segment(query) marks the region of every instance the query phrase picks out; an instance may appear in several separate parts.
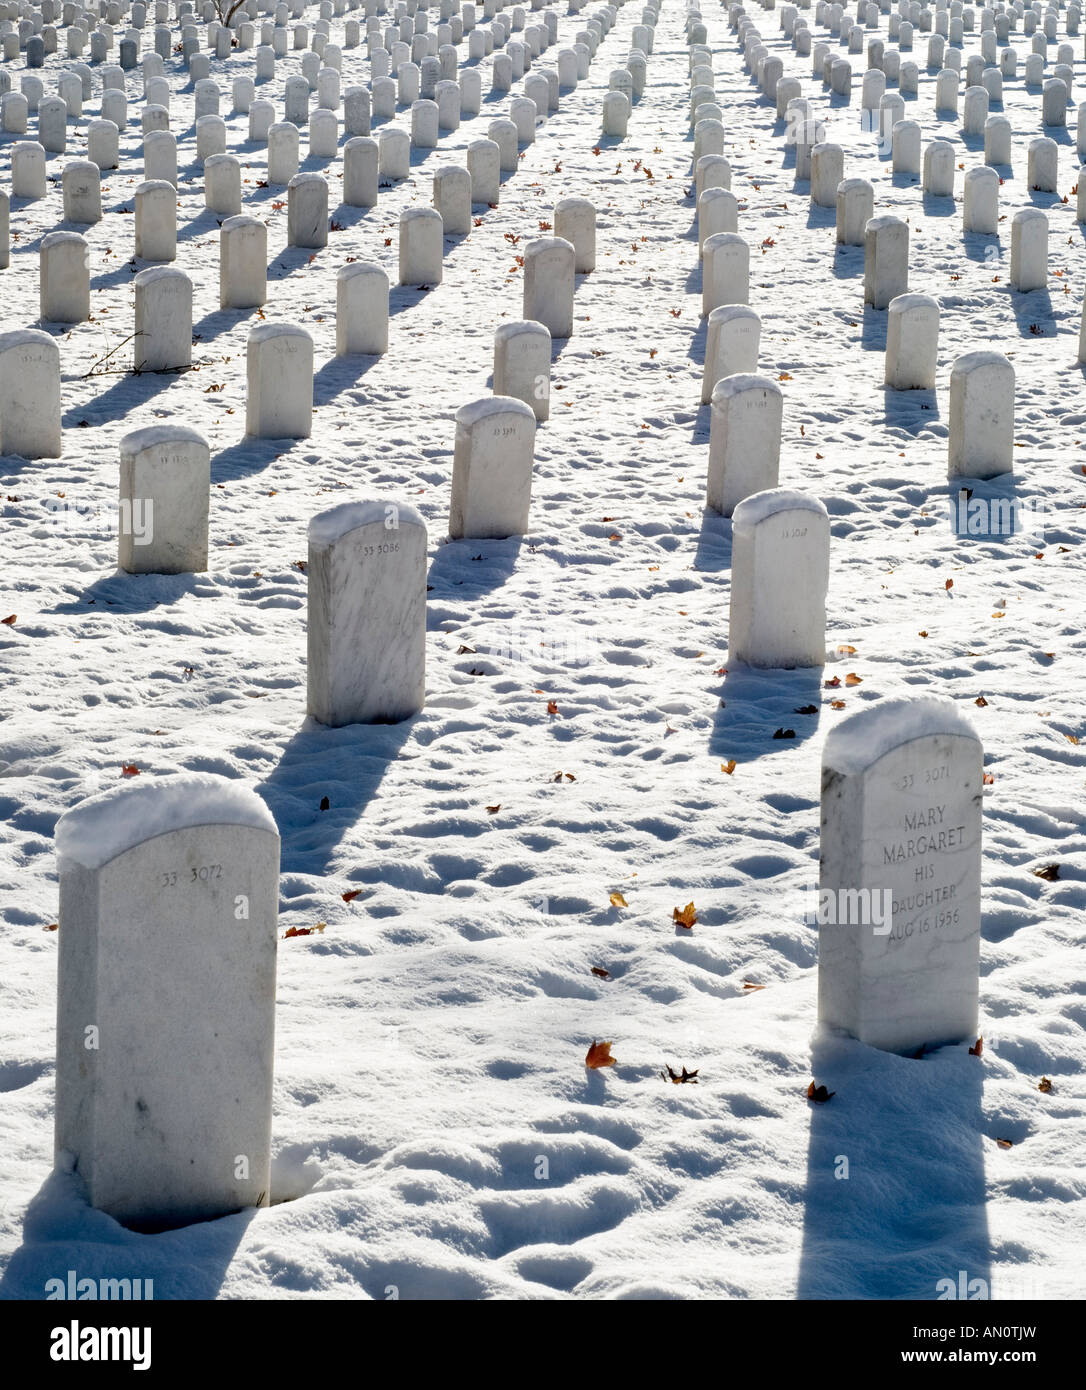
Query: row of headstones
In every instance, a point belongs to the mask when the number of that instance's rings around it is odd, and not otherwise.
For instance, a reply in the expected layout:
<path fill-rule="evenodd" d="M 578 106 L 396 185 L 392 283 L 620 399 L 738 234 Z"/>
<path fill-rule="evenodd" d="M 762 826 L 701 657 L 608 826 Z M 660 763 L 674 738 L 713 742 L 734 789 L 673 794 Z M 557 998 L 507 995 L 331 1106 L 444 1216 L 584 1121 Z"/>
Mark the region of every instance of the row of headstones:
<path fill-rule="evenodd" d="M 481 100 L 481 78 L 477 70 L 466 70 L 459 83 L 428 72 L 420 88 L 419 69 L 413 64 L 401 65 L 400 100 L 411 105 L 417 144 L 425 148 L 437 145 L 437 130 L 456 130 L 461 114 L 478 114 Z M 90 70 L 82 66 L 80 73 L 64 73 L 57 79 L 62 94 L 39 101 L 36 94 L 8 93 L 0 99 L 0 124 L 7 133 L 25 134 L 28 109 L 38 109 L 40 142 L 48 152 L 65 152 L 67 119 L 81 115 L 83 97 L 89 94 Z M 339 138 L 339 71 L 334 67 L 286 81 L 285 125 L 309 126 L 311 153 L 333 158 Z M 603 11 L 604 18 L 593 17 L 576 50 L 562 50 L 558 71 L 546 70 L 525 78 L 526 97 L 536 101 L 537 115 L 556 110 L 559 84 L 572 88 L 585 74 L 610 17 Z M 226 152 L 226 125 L 218 114 L 220 94 L 217 84 L 207 79 L 195 83 L 197 159 Z M 144 61 L 145 105 L 142 118 L 143 136 L 169 130 L 170 89 L 161 69 L 161 59 L 151 55 Z M 273 102 L 255 100 L 252 78 L 236 78 L 233 87 L 234 112 L 249 115 L 250 139 L 263 143 L 275 127 Z M 123 129 L 128 122 L 123 70 L 118 68 L 103 72 L 102 118 Z M 347 136 L 370 134 L 370 93 L 363 87 L 350 87 L 343 96 Z M 533 48 L 539 50 L 557 38 L 557 18 L 548 10 Z M 87 135 L 108 159 L 113 144 L 108 129 L 94 121 Z M 394 116 L 396 106 L 395 88 L 390 103 L 380 87 L 374 96 L 374 116 Z M 317 87 L 319 106 L 311 117 L 309 110 L 310 83 Z M 451 61 L 444 71 L 456 73 L 456 53 L 450 46 Z M 495 77 L 495 90 L 508 90 L 509 85 Z M 528 105 L 520 107 L 520 123 L 527 121 Z M 8 75 L 0 73 L 0 91 Z M 24 86 L 39 80 L 27 77 Z"/>
<path fill-rule="evenodd" d="M 561 202 L 561 225 L 577 242 L 558 236 L 536 238 L 524 248 L 523 317 L 547 334 L 547 349 L 525 383 L 510 394 L 522 395 L 540 419 L 549 375 L 549 342 L 571 336 L 576 272 L 588 273 L 595 264 L 595 219 L 593 205 L 579 198 Z M 32 458 L 61 456 L 60 360 L 56 341 L 41 330 L 22 330 L 0 338 L 4 382 L 0 386 L 0 451 Z M 251 329 L 248 348 L 247 435 L 270 438 L 305 438 L 312 432 L 313 340 L 303 327 L 265 323 Z M 154 265 L 134 278 L 134 368 L 137 372 L 181 371 L 192 364 L 192 281 L 182 270 Z M 385 353 L 388 345 L 389 279 L 382 267 L 359 261 L 342 267 L 337 276 L 337 355 Z M 49 321 L 78 322 L 89 315 L 89 278 L 86 241 L 76 233 L 53 233 L 42 239 L 41 316 Z M 220 298 L 232 307 L 259 307 L 266 300 L 266 228 L 257 218 L 230 218 L 221 232 Z M 408 208 L 401 215 L 401 282 L 409 284 L 436 283 L 441 277 L 442 219 L 436 209 Z M 20 347 L 10 358 L 4 348 Z"/>
<path fill-rule="evenodd" d="M 900 64 L 900 54 L 885 51 L 882 41 L 874 38 L 868 45 L 868 68 L 862 82 L 861 121 L 865 127 L 888 137 L 906 110 L 903 95 L 885 92 L 887 80 L 898 80 L 900 93 L 918 93 L 918 69 L 915 63 Z M 1001 101 L 1003 79 L 1017 76 L 1017 54 L 1012 48 L 1004 51 L 996 68 L 996 35 L 991 28 L 981 34 L 982 52 L 967 59 L 962 132 L 967 135 L 983 134 L 990 101 Z M 792 113 L 792 119 L 812 119 L 798 79 L 783 77 L 783 63 L 763 46 L 756 28 L 739 5 L 732 5 L 730 15 L 744 47 L 745 61 L 768 99 L 776 101 L 778 117 Z M 958 114 L 961 48 L 946 49 L 943 35 L 935 34 L 929 42 L 928 67 L 939 70 L 935 86 L 935 111 Z M 1073 46 L 1061 44 L 1053 77 L 1043 82 L 1041 122 L 1049 126 L 1065 126 L 1073 82 Z M 834 58 L 826 45 L 820 44 L 813 49 L 813 74 L 822 77 L 824 87 L 846 96 L 851 88 L 851 67 L 843 60 Z M 811 52 L 810 35 L 792 7 L 784 7 L 793 13 L 781 15 L 781 29 L 790 36 L 798 54 Z M 1026 85 L 1039 85 L 1043 78 L 1045 38 L 1039 36 L 1034 39 L 1036 51 L 1026 60 Z M 1083 135 L 1084 113 L 1080 110 L 1078 127 Z M 1078 19 L 1076 11 L 1073 32 L 1077 32 Z M 862 36 L 859 26 L 852 31 Z"/>
<path fill-rule="evenodd" d="M 268 807 L 247 785 L 209 774 L 182 774 L 118 786 L 71 809 L 55 826 L 59 887 L 55 1150 L 82 1180 L 90 1205 L 139 1230 L 171 1228 L 271 1203 L 271 1150 L 280 839 Z M 978 1024 L 983 748 L 971 724 L 948 699 L 915 696 L 878 702 L 840 722 L 824 740 L 821 776 L 818 1019 L 877 1048 L 907 1054 L 976 1037 Z M 327 512 L 311 526 L 311 561 L 332 595 L 340 597 L 359 549 L 381 554 L 366 575 L 368 599 L 334 635 L 341 642 L 367 637 L 366 618 L 391 602 L 404 626 L 396 658 L 421 673 L 419 607 L 425 605 L 425 528 L 411 510 L 373 502 Z M 398 512 L 399 527 L 386 530 L 385 521 Z"/>

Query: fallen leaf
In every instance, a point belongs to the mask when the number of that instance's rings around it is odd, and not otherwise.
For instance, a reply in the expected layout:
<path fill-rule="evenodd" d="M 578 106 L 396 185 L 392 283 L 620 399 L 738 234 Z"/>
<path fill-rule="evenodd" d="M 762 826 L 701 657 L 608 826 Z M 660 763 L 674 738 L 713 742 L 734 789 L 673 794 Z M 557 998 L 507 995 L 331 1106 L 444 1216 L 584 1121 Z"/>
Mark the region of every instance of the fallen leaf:
<path fill-rule="evenodd" d="M 588 1051 L 585 1061 L 585 1066 L 590 1069 L 597 1069 L 616 1065 L 617 1060 L 610 1055 L 610 1051 L 613 1041 L 594 1041 Z"/>
<path fill-rule="evenodd" d="M 983 1037 L 978 1037 L 975 1044 L 969 1048 L 969 1055 L 980 1057 L 983 1051 Z"/>
<path fill-rule="evenodd" d="M 345 903 L 349 903 L 359 896 L 362 890 L 358 889 L 359 890 L 350 890 L 341 894 L 342 899 Z"/>
<path fill-rule="evenodd" d="M 628 903 L 620 891 L 616 891 L 609 894 L 609 900 L 612 907 L 627 907 Z"/>
<path fill-rule="evenodd" d="M 818 711 L 818 707 L 812 703 L 803 707 L 799 707 L 794 710 L 794 713 L 806 715 L 816 714 Z"/>
<path fill-rule="evenodd" d="M 948 578 L 945 582 L 944 588 L 948 591 L 953 588 L 954 582 L 952 578 Z"/>
<path fill-rule="evenodd" d="M 1054 881 L 1059 879 L 1059 863 L 1053 863 L 1031 870 L 1033 875 L 1046 881 Z"/>
<path fill-rule="evenodd" d="M 49 932 L 58 930 L 58 923 L 52 923 L 43 927 L 43 930 Z M 1047 1088 L 1051 1089 L 1051 1082 Z M 1046 1088 L 1042 1085 L 1041 1090 Z"/>
<path fill-rule="evenodd" d="M 781 727 L 776 730 L 773 735 L 773 739 L 791 739 L 795 738 L 795 733 L 794 729 L 788 729 Z"/>
<path fill-rule="evenodd" d="M 327 923 L 319 922 L 311 927 L 292 927 L 287 930 L 284 936 L 284 939 L 307 936 L 316 932 L 322 934 Z"/>
<path fill-rule="evenodd" d="M 721 764 L 721 770 L 728 775 L 732 775 L 737 765 L 736 760 L 731 759 L 726 762 Z"/>
<path fill-rule="evenodd" d="M 1006 1149 L 1012 1148 L 1012 1141 L 1004 1138 L 997 1138 L 996 1142 L 999 1147 Z"/>
<path fill-rule="evenodd" d="M 836 1092 L 828 1092 L 825 1085 L 817 1085 L 812 1079 L 807 1092 L 807 1099 L 822 1103 L 828 1101 Z"/>
<path fill-rule="evenodd" d="M 681 1074 L 676 1073 L 669 1064 L 666 1064 L 666 1073 L 661 1073 L 663 1079 L 672 1081 L 675 1084 L 685 1084 L 690 1083 L 697 1084 L 698 1074 L 698 1068 L 693 1071 L 688 1071 L 685 1066 L 682 1067 Z"/>
<path fill-rule="evenodd" d="M 847 703 L 842 699 L 835 699 L 830 701 L 830 707 L 835 710 L 845 709 Z"/>
<path fill-rule="evenodd" d="M 127 765 L 122 765 L 122 776 L 129 777 L 140 775 L 140 770 L 138 766 L 134 764 Z"/>
<path fill-rule="evenodd" d="M 17 619 L 17 615 L 13 613 L 0 621 L 4 625 L 11 626 L 15 625 Z"/>
<path fill-rule="evenodd" d="M 330 802 L 328 796 L 323 796 L 320 801 L 319 808 L 322 812 L 330 809 Z"/>
<path fill-rule="evenodd" d="M 744 980 L 743 985 L 743 989 L 750 991 L 757 991 L 762 990 L 766 987 L 748 980 Z"/>
<path fill-rule="evenodd" d="M 501 803 L 499 803 L 485 808 L 488 814 L 493 815 L 497 813 L 501 808 Z"/>
<path fill-rule="evenodd" d="M 854 686 L 862 683 L 862 679 L 854 673 L 849 673 L 846 675 L 845 682 L 846 686 Z"/>
<path fill-rule="evenodd" d="M 553 700 L 549 700 L 547 704 L 547 713 L 551 715 L 555 715 L 559 713 L 557 703 Z"/>
<path fill-rule="evenodd" d="M 847 644 L 840 644 L 837 648 L 837 653 L 840 655 L 851 655 L 856 654 L 857 650 L 855 646 Z"/>
<path fill-rule="evenodd" d="M 690 901 L 683 909 L 677 907 L 673 908 L 673 921 L 687 929 L 691 929 L 698 920 L 694 902 Z"/>
<path fill-rule="evenodd" d="M 974 702 L 977 707 L 987 707 L 988 702 L 984 696 L 979 696 Z"/>
<path fill-rule="evenodd" d="M 604 980 L 609 980 L 612 978 L 609 971 L 601 967 L 592 967 L 590 972 L 594 975 Z"/>
<path fill-rule="evenodd" d="M 1046 1094 L 1051 1092 L 1053 1088 L 1051 1080 L 1043 1076 L 1038 1086 L 1038 1090 Z M 54 928 L 46 928 L 50 930 Z"/>
<path fill-rule="evenodd" d="M 990 785 L 994 784 L 994 775 L 990 773 L 983 773 L 982 785 Z"/>

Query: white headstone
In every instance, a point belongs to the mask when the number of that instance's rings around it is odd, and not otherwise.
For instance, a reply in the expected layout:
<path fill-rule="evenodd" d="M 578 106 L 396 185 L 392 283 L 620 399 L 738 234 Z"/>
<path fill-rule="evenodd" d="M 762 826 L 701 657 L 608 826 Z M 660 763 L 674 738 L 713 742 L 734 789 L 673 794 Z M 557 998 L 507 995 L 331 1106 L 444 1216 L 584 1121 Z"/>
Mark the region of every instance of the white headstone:
<path fill-rule="evenodd" d="M 373 263 L 358 261 L 342 267 L 337 274 L 336 341 L 337 356 L 352 354 L 383 355 L 388 349 L 389 323 L 389 278 L 383 268 Z"/>
<path fill-rule="evenodd" d="M 738 374 L 756 374 L 760 338 L 761 322 L 757 313 L 746 305 L 722 305 L 708 315 L 704 370 L 702 381 L 701 404 L 711 401 L 713 389 L 723 378 Z"/>
<path fill-rule="evenodd" d="M 42 238 L 39 249 L 40 318 L 45 322 L 83 323 L 90 315 L 90 256 L 88 243 L 81 235 L 71 232 L 53 232 Z"/>
<path fill-rule="evenodd" d="M 707 317 L 715 308 L 728 304 L 745 304 L 749 302 L 749 245 L 743 237 L 732 233 L 716 233 L 706 239 L 702 249 L 702 316 Z"/>
<path fill-rule="evenodd" d="M 207 569 L 210 474 L 210 451 L 206 440 L 192 429 L 178 425 L 161 425 L 138 430 L 123 436 L 120 448 L 118 566 L 127 573 L 200 573 Z"/>
<path fill-rule="evenodd" d="M 1013 472 L 1015 370 L 1009 360 L 999 352 L 982 350 L 959 356 L 952 365 L 948 433 L 948 476 L 987 479 Z"/>
<path fill-rule="evenodd" d="M 193 285 L 188 275 L 173 267 L 156 265 L 137 274 L 133 282 L 135 294 L 134 368 L 137 372 L 172 370 L 191 366 Z"/>
<path fill-rule="evenodd" d="M 921 697 L 882 700 L 840 722 L 825 739 L 822 764 L 818 1020 L 879 1049 L 906 1053 L 976 1037 L 978 1012 L 983 749 L 971 724 L 949 699 Z"/>
<path fill-rule="evenodd" d="M 506 396 L 522 400 L 532 408 L 537 421 L 549 419 L 550 372 L 552 341 L 550 331 L 541 323 L 523 320 L 499 325 L 495 333 L 493 388 L 494 396 Z"/>
<path fill-rule="evenodd" d="M 406 720 L 423 708 L 425 695 L 427 532 L 420 514 L 408 505 L 378 500 L 344 504 L 314 516 L 309 525 L 307 712 L 321 723 L 336 727 L 356 723 L 388 723 Z"/>
<path fill-rule="evenodd" d="M 457 410 L 449 530 L 451 538 L 501 538 L 528 533 L 536 422 L 532 407 L 513 397 L 495 395 L 466 405 Z"/>
<path fill-rule="evenodd" d="M 886 309 L 892 299 L 908 291 L 908 274 L 909 225 L 903 219 L 887 215 L 870 219 L 865 226 L 864 303 L 876 309 Z"/>
<path fill-rule="evenodd" d="M 76 807 L 56 823 L 60 891 L 55 1143 L 57 1154 L 70 1153 L 93 1206 L 134 1227 L 152 1230 L 204 1220 L 269 1202 L 279 838 L 265 803 L 244 785 L 205 773 L 124 783 Z"/>
<path fill-rule="evenodd" d="M 825 601 L 828 584 L 830 531 L 829 514 L 820 499 L 780 487 L 747 497 L 735 507 L 732 520 L 732 570 L 728 651 L 729 664 L 737 659 L 755 667 L 776 668 L 819 667 L 825 662 Z"/>
<path fill-rule="evenodd" d="M 783 399 L 779 385 L 770 379 L 751 374 L 737 373 L 718 380 L 711 395 L 711 418 L 706 500 L 708 505 L 726 516 L 731 516 L 736 505 L 745 497 L 777 487 L 778 481 Z"/>
<path fill-rule="evenodd" d="M 0 441 L 4 453 L 31 459 L 60 457 L 62 450 L 60 370 L 60 353 L 55 339 L 41 330 L 26 329 L 0 334 Z"/>
<path fill-rule="evenodd" d="M 220 309 L 245 309 L 263 306 L 267 298 L 267 228 L 263 220 L 255 216 L 238 214 L 224 221 L 220 230 Z"/>
<path fill-rule="evenodd" d="M 267 438 L 306 438 L 311 433 L 312 419 L 314 346 L 312 338 L 303 327 L 283 323 L 264 322 L 257 325 L 250 331 L 247 347 L 247 383 L 246 432 L 249 436 Z"/>
<path fill-rule="evenodd" d="M 927 295 L 906 293 L 892 299 L 888 307 L 885 376 L 885 385 L 896 390 L 934 389 L 938 353 L 939 307 L 935 299 Z"/>

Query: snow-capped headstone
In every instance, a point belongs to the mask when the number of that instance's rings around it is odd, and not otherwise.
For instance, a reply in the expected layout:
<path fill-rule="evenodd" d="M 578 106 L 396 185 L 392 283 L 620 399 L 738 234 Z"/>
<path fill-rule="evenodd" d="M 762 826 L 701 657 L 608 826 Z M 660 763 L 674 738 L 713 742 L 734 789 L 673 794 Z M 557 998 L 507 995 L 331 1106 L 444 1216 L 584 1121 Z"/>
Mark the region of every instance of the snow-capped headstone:
<path fill-rule="evenodd" d="M 908 274 L 909 226 L 903 219 L 887 215 L 869 219 L 865 229 L 864 303 L 876 309 L 886 309 L 892 299 L 907 292 Z"/>
<path fill-rule="evenodd" d="M 915 293 L 900 295 L 891 300 L 888 308 L 885 365 L 885 384 L 895 390 L 934 389 L 938 351 L 939 309 L 937 300 L 929 296 Z"/>
<path fill-rule="evenodd" d="M 134 280 L 135 301 L 134 366 L 136 371 L 160 371 L 184 368 L 191 365 L 193 284 L 189 276 L 182 271 L 168 266 L 154 266 L 137 274 Z"/>
<path fill-rule="evenodd" d="M 538 422 L 549 418 L 550 375 L 552 338 L 544 324 L 523 320 L 499 325 L 495 333 L 493 391 L 496 396 L 509 396 L 525 402 L 532 408 Z"/>
<path fill-rule="evenodd" d="M 952 363 L 948 428 L 948 476 L 987 479 L 1013 472 L 1015 369 L 1003 354 L 988 349 L 961 355 Z"/>
<path fill-rule="evenodd" d="M 187 774 L 124 784 L 79 805 L 58 821 L 56 835 L 60 888 L 55 1144 L 58 1156 L 70 1154 L 92 1205 L 131 1226 L 151 1230 L 205 1220 L 269 1201 L 279 841 L 272 815 L 254 792 L 238 782 L 207 774 Z"/>
<path fill-rule="evenodd" d="M 534 239 L 524 248 L 523 319 L 543 323 L 554 339 L 566 339 L 572 335 L 576 255 L 574 244 L 556 236 Z"/>
<path fill-rule="evenodd" d="M 187 573 L 207 570 L 210 475 L 210 449 L 204 437 L 181 424 L 145 427 L 125 435 L 121 441 L 118 538 L 118 566 L 129 573 Z"/>
<path fill-rule="evenodd" d="M 314 516 L 309 524 L 307 711 L 321 723 L 335 727 L 355 723 L 399 722 L 422 710 L 425 693 L 426 579 L 427 533 L 422 517 L 409 505 L 382 500 L 346 503 Z"/>
<path fill-rule="evenodd" d="M 0 424 L 3 452 L 31 459 L 60 457 L 62 449 L 60 370 L 60 353 L 56 340 L 44 331 L 24 328 L 0 335 Z"/>
<path fill-rule="evenodd" d="M 710 402 L 715 385 L 725 377 L 739 373 L 751 374 L 756 372 L 761 330 L 760 316 L 746 305 L 722 305 L 711 312 L 708 317 L 701 399 L 702 404 Z"/>
<path fill-rule="evenodd" d="M 250 215 L 240 214 L 224 220 L 220 230 L 220 309 L 243 309 L 263 306 L 267 297 L 267 227 L 261 219 Z"/>
<path fill-rule="evenodd" d="M 282 323 L 265 322 L 257 325 L 250 331 L 247 346 L 247 379 L 246 432 L 248 436 L 263 438 L 307 438 L 311 432 L 312 422 L 314 344 L 311 335 L 301 326 Z"/>
<path fill-rule="evenodd" d="M 739 373 L 724 377 L 716 383 L 711 396 L 711 417 L 706 499 L 708 505 L 725 516 L 731 516 L 735 507 L 743 498 L 775 488 L 778 482 L 783 400 L 780 385 L 768 378 L 752 374 Z"/>
<path fill-rule="evenodd" d="M 444 229 L 441 213 L 434 208 L 410 207 L 402 210 L 399 221 L 399 284 L 407 286 L 436 286 L 441 282 L 443 271 L 442 261 Z"/>
<path fill-rule="evenodd" d="M 728 650 L 729 661 L 738 660 L 759 668 L 822 667 L 825 660 L 825 604 L 829 567 L 830 524 L 826 506 L 814 496 L 781 487 L 750 495 L 736 505 L 732 518 L 733 547 Z"/>
<path fill-rule="evenodd" d="M 526 534 L 528 529 L 536 423 L 534 410 L 523 401 L 507 396 L 496 395 L 467 404 L 457 411 L 450 512 L 449 533 L 452 538 L 501 538 Z"/>
<path fill-rule="evenodd" d="M 978 1007 L 983 750 L 972 725 L 951 701 L 933 695 L 882 701 L 843 720 L 825 739 L 822 767 L 819 969 L 819 1019 L 875 1047 L 907 1053 L 976 1036 Z"/>
<path fill-rule="evenodd" d="M 336 345 L 337 357 L 355 353 L 381 355 L 388 351 L 389 325 L 389 279 L 384 269 L 375 263 L 360 261 L 341 267 L 337 274 Z"/>
<path fill-rule="evenodd" d="M 79 323 L 86 320 L 90 313 L 90 255 L 88 243 L 80 234 L 72 232 L 52 232 L 43 237 L 39 246 L 39 297 L 40 316 L 43 322 Z"/>

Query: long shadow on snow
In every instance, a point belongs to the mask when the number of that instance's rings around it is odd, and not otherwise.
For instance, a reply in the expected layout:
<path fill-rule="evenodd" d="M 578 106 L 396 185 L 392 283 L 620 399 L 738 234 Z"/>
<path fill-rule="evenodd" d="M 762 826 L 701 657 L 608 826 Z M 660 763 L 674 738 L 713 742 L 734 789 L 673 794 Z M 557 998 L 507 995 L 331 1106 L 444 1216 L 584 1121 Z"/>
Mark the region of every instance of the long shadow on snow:
<path fill-rule="evenodd" d="M 65 1277 L 68 1270 L 76 1270 L 79 1279 L 153 1280 L 154 1300 L 214 1300 L 256 1211 L 250 1208 L 222 1218 L 155 1234 L 143 1234 L 128 1230 L 109 1216 L 90 1207 L 75 1175 L 53 1170 L 29 1203 L 24 1221 L 22 1243 L 13 1253 L 0 1280 L 0 1301 L 44 1299 L 48 1279 Z M 139 1303 L 127 1303 L 128 1309 L 139 1308 Z"/>
<path fill-rule="evenodd" d="M 938 1281 L 949 1278 L 957 1291 L 963 1270 L 966 1288 L 975 1278 L 990 1283 L 990 1256 L 982 1136 L 998 1123 L 983 1114 L 982 1067 L 963 1045 L 943 1048 L 919 1059 L 899 1057 L 825 1030 L 813 1041 L 811 1075 L 836 1095 L 826 1103 L 811 1102 L 803 1246 L 795 1296 L 800 1299 L 936 1299 L 947 1290 Z"/>
<path fill-rule="evenodd" d="M 484 539 L 472 538 L 451 540 L 437 550 L 431 561 L 428 577 L 430 602 L 451 598 L 460 602 L 483 596 L 505 584 L 514 571 L 524 538 L 512 537 L 501 539 Z"/>
<path fill-rule="evenodd" d="M 749 763 L 758 758 L 787 753 L 789 749 L 818 733 L 819 714 L 799 714 L 799 709 L 813 705 L 819 707 L 823 668 L 800 668 L 791 670 L 754 668 L 729 658 L 727 673 L 718 693 L 720 697 L 707 750 L 712 757 Z M 793 731 L 793 737 L 773 737 L 777 730 Z"/>
<path fill-rule="evenodd" d="M 340 842 L 356 826 L 391 765 L 414 733 L 414 718 L 395 724 L 355 724 L 331 729 L 308 717 L 286 747 L 275 769 L 257 789 L 272 811 L 282 836 L 282 874 L 326 875 Z M 323 798 L 328 797 L 329 810 L 319 810 Z"/>

